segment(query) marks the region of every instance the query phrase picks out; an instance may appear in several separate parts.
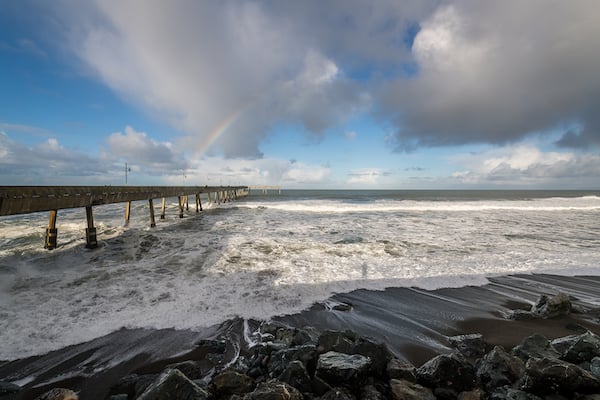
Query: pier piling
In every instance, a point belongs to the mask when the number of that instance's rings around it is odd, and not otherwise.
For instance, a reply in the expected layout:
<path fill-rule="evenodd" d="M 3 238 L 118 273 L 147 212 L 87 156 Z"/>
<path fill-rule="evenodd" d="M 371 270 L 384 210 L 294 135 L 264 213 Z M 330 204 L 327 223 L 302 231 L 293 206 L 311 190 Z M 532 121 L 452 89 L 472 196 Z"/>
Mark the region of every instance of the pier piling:
<path fill-rule="evenodd" d="M 131 201 L 127 201 L 126 204 L 125 220 L 126 224 L 128 223 L 130 219 L 131 205 Z"/>
<path fill-rule="evenodd" d="M 50 210 L 49 217 L 49 222 L 47 230 L 46 228 L 45 244 L 44 248 L 50 250 L 57 248 L 57 231 L 56 226 L 57 210 Z"/>
<path fill-rule="evenodd" d="M 155 220 L 155 216 L 153 203 L 153 199 L 150 198 L 148 201 L 149 201 L 150 217 L 150 227 L 152 228 L 156 226 Z"/>
<path fill-rule="evenodd" d="M 93 215 L 92 206 L 87 206 L 86 211 L 87 227 L 85 231 L 86 237 L 86 248 L 90 248 L 90 249 L 98 247 L 97 240 L 97 234 L 95 226 L 94 228 Z"/>
<path fill-rule="evenodd" d="M 183 211 L 184 213 L 184 198 L 183 200 L 182 196 L 178 196 L 179 212 L 179 218 L 183 218 L 184 216 Z"/>
<path fill-rule="evenodd" d="M 165 213 L 166 203 L 166 199 L 164 196 L 162 199 L 161 212 L 160 219 L 163 220 L 165 219 Z"/>

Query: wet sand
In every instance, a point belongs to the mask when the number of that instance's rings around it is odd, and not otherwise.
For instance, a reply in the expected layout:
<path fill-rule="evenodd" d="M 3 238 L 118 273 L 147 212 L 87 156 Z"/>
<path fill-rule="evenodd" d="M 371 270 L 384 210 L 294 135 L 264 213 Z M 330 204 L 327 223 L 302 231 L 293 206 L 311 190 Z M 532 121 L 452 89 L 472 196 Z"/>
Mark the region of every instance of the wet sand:
<path fill-rule="evenodd" d="M 532 333 L 539 333 L 551 338 L 577 333 L 583 327 L 600 334 L 600 277 L 568 277 L 549 275 L 513 275 L 488 279 L 490 283 L 484 286 L 440 289 L 431 291 L 415 288 L 389 288 L 383 291 L 358 290 L 333 296 L 329 301 L 297 314 L 274 318 L 274 320 L 293 327 L 341 330 L 349 329 L 379 341 L 384 341 L 396 355 L 418 366 L 435 355 L 452 351 L 448 342 L 448 336 L 480 332 L 490 346 L 498 344 L 510 349 Z M 120 330 L 101 338 L 36 357 L 4 363 L 0 360 L 0 381 L 12 381 L 25 387 L 18 395 L 0 397 L 0 399 L 30 399 L 52 387 L 68 387 L 79 392 L 82 399 L 104 399 L 112 385 L 127 374 L 160 372 L 165 366 L 175 361 L 201 360 L 205 353 L 201 346 L 194 345 L 201 339 L 228 339 L 227 358 L 234 358 L 239 350 L 244 351 L 244 320 L 233 320 L 198 332 L 169 330 Z M 509 320 L 504 317 L 513 309 L 529 309 L 541 294 L 554 295 L 561 290 L 576 299 L 575 304 L 586 308 L 587 312 L 553 320 Z M 351 306 L 349 310 L 336 310 L 335 304 L 346 304 Z M 250 330 L 255 329 L 258 323 L 252 320 Z"/>

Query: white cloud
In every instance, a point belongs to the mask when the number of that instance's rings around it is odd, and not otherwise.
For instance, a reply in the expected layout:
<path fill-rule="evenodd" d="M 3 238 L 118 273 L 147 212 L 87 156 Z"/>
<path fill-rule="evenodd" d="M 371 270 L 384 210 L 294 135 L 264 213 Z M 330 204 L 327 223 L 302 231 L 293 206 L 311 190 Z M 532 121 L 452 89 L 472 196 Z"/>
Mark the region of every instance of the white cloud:
<path fill-rule="evenodd" d="M 350 177 L 347 182 L 348 184 L 353 185 L 364 185 L 373 186 L 378 185 L 383 183 L 382 178 L 390 175 L 389 172 L 379 168 L 365 168 L 361 169 L 356 169 L 349 172 Z"/>
<path fill-rule="evenodd" d="M 139 132 L 130 126 L 126 126 L 124 132 L 115 132 L 108 136 L 107 141 L 108 147 L 108 151 L 104 153 L 104 158 L 115 161 L 119 160 L 128 162 L 133 165 L 138 164 L 156 169 L 167 168 L 179 170 L 187 167 L 187 163 L 184 159 L 183 154 L 178 154 L 174 151 L 171 142 L 159 142 L 151 138 L 144 132 Z"/>
<path fill-rule="evenodd" d="M 511 186 L 551 188 L 585 188 L 598 187 L 600 183 L 600 156 L 593 154 L 581 154 L 569 152 L 545 152 L 531 145 L 518 145 L 499 148 L 475 154 L 465 154 L 454 157 L 454 161 L 462 167 L 451 176 L 460 184 L 474 185 Z"/>

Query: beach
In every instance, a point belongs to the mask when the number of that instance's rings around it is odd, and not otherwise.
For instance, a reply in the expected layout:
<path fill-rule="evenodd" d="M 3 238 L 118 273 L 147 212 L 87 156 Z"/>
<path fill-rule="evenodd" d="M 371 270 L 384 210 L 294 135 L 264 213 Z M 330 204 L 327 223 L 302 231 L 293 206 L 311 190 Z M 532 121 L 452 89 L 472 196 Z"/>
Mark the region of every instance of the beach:
<path fill-rule="evenodd" d="M 411 288 L 391 288 L 381 291 L 358 290 L 345 294 L 339 294 L 300 313 L 277 317 L 272 320 L 285 326 L 301 328 L 312 327 L 319 332 L 330 330 L 351 330 L 375 341 L 385 343 L 396 356 L 418 367 L 435 355 L 455 352 L 447 339 L 452 335 L 481 333 L 488 347 L 500 345 L 507 349 L 514 347 L 528 336 L 537 333 L 551 339 L 581 332 L 581 326 L 599 334 L 600 278 L 590 276 L 566 277 L 551 275 L 515 275 L 490 279 L 490 283 L 483 286 L 430 290 Z M 202 340 L 224 340 L 228 362 L 247 351 L 252 344 L 252 334 L 260 325 L 260 321 L 247 321 L 235 319 L 199 332 L 183 330 L 122 330 L 92 341 L 52 352 L 46 355 L 5 363 L 0 366 L 0 381 L 16 381 L 35 376 L 18 394 L 1 397 L 8 399 L 23 399 L 32 398 L 54 387 L 66 387 L 78 391 L 81 399 L 104 399 L 119 380 L 130 374 L 155 374 L 161 372 L 167 365 L 187 360 L 202 361 L 206 355 Z M 553 295 L 559 292 L 569 293 L 574 303 L 585 308 L 586 312 L 553 319 L 518 320 L 506 318 L 511 311 L 517 309 L 529 309 L 541 294 Z M 350 305 L 350 308 L 335 307 L 342 304 Z"/>

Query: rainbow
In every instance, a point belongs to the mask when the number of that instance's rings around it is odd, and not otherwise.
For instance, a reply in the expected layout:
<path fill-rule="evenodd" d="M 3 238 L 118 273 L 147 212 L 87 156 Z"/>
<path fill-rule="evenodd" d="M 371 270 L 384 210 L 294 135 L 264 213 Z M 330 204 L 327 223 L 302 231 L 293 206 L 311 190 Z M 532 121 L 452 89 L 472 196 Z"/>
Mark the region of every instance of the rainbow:
<path fill-rule="evenodd" d="M 220 123 L 201 143 L 197 149 L 195 159 L 199 159 L 210 146 L 231 126 L 235 123 L 242 114 L 247 107 L 244 107 L 231 114 Z"/>

